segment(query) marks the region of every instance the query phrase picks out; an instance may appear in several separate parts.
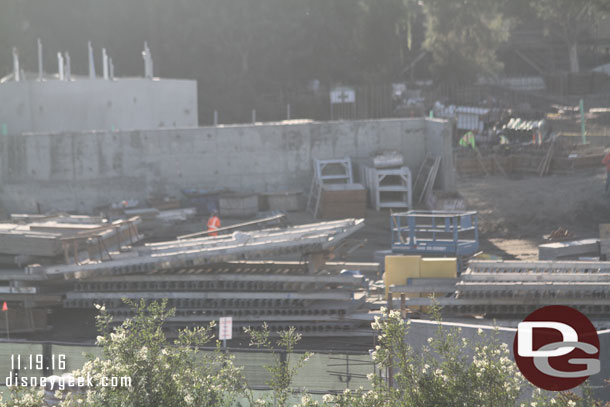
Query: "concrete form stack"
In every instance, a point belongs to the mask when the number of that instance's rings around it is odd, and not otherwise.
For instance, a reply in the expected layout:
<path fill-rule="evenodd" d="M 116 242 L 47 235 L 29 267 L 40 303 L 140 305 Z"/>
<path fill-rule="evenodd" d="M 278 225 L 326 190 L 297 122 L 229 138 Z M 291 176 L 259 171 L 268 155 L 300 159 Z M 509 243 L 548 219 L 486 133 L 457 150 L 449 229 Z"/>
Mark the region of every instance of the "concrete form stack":
<path fill-rule="evenodd" d="M 362 171 L 363 181 L 369 192 L 369 200 L 373 208 L 378 211 L 386 208 L 407 209 L 412 208 L 412 180 L 411 173 L 408 167 L 390 168 L 385 168 L 381 169 L 372 167 L 364 167 Z"/>
<path fill-rule="evenodd" d="M 154 300 L 168 299 L 169 307 L 176 307 L 176 315 L 168 319 L 168 328 L 177 329 L 189 325 L 201 325 L 224 316 L 233 316 L 233 325 L 240 331 L 244 326 L 259 326 L 265 321 L 274 331 L 294 326 L 302 333 L 310 335 L 327 335 L 353 330 L 360 323 L 349 319 L 350 315 L 363 306 L 363 301 L 352 300 L 353 291 L 363 287 L 363 279 L 350 276 L 323 274 L 310 274 L 306 264 L 295 264 L 276 262 L 230 262 L 224 264 L 169 270 L 165 272 L 134 276 L 108 277 L 82 280 L 77 283 L 74 291 L 68 293 L 65 306 L 71 308 L 91 308 L 94 303 L 104 303 L 117 323 L 132 315 L 133 310 L 123 303 L 122 298 Z"/>
<path fill-rule="evenodd" d="M 390 291 L 394 293 L 437 292 L 437 303 L 443 307 L 443 312 L 450 314 L 499 316 L 521 318 L 536 309 L 548 305 L 562 304 L 573 307 L 593 318 L 607 318 L 610 314 L 610 262 L 588 261 L 471 261 L 468 268 L 457 283 L 443 284 L 439 282 L 436 289 L 431 285 L 394 287 Z M 432 300 L 428 298 L 411 298 L 406 301 L 406 307 L 411 307 L 432 304 Z"/>
<path fill-rule="evenodd" d="M 361 310 L 365 300 L 353 300 L 354 292 L 364 286 L 361 278 L 324 272 L 325 255 L 363 226 L 363 220 L 345 219 L 340 221 L 316 223 L 285 228 L 274 228 L 216 236 L 155 243 L 116 256 L 112 259 L 76 265 L 28 266 L 26 276 L 36 279 L 60 282 L 65 288 L 64 307 L 91 309 L 95 303 L 105 304 L 117 323 L 130 316 L 132 311 L 122 300 L 123 298 L 153 300 L 169 299 L 169 306 L 177 308 L 176 316 L 171 318 L 168 324 L 168 329 L 177 329 L 189 325 L 202 325 L 221 316 L 233 316 L 235 327 L 257 326 L 266 321 L 272 329 L 277 330 L 293 326 L 306 335 L 325 335 L 350 334 L 362 323 L 349 316 Z M 271 258 L 286 254 L 294 254 L 308 260 L 307 262 L 285 262 L 251 261 L 256 258 Z"/>
<path fill-rule="evenodd" d="M 120 250 L 129 250 L 133 244 L 142 239 L 136 227 L 140 220 L 136 217 L 131 219 L 109 223 L 98 217 L 63 215 L 12 215 L 11 220 L 15 223 L 3 223 L 0 228 L 0 261 L 11 269 L 0 272 L 0 296 L 8 303 L 7 322 L 11 333 L 22 333 L 45 330 L 47 326 L 48 307 L 61 307 L 63 300 L 63 295 L 67 286 L 60 281 L 54 280 L 43 274 L 26 274 L 14 267 L 30 264 L 43 265 L 56 264 L 77 265 L 82 262 L 94 262 L 120 255 Z M 6 330 L 4 323 L 0 331 Z"/>
<path fill-rule="evenodd" d="M 407 209 L 412 207 L 412 178 L 411 173 L 408 167 L 404 166 L 404 157 L 399 153 L 395 151 L 387 151 L 374 157 L 369 165 L 362 165 L 360 168 L 360 177 L 368 191 L 369 195 L 369 202 L 371 207 L 378 211 L 385 208 Z"/>

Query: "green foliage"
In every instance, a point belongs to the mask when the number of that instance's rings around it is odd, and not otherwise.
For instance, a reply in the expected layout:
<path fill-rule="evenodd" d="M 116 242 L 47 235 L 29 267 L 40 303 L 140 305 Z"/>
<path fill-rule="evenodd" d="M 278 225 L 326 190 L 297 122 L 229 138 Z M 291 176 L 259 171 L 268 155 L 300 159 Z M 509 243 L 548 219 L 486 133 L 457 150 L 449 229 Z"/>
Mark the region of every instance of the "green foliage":
<path fill-rule="evenodd" d="M 440 82 L 450 83 L 474 81 L 478 75 L 494 76 L 500 73 L 503 65 L 498 61 L 496 52 L 500 45 L 508 39 L 510 25 L 508 19 L 501 13 L 503 1 L 473 0 L 425 0 L 423 4 L 427 28 L 424 48 L 432 54 L 433 62 L 431 69 L 433 76 Z"/>
<path fill-rule="evenodd" d="M 39 407 L 43 405 L 44 395 L 44 390 L 38 388 L 28 387 L 13 387 L 10 391 L 10 400 L 6 401 L 7 402 L 0 401 L 0 407 Z"/>
<path fill-rule="evenodd" d="M 293 353 L 295 345 L 301 340 L 301 334 L 297 333 L 294 327 L 284 331 L 277 332 L 279 338 L 274 342 L 270 339 L 271 333 L 265 322 L 261 330 L 257 330 L 250 328 L 245 328 L 244 331 L 251 337 L 250 346 L 269 350 L 273 353 L 274 364 L 264 366 L 270 375 L 270 379 L 268 384 L 273 391 L 273 400 L 269 400 L 259 399 L 255 401 L 251 395 L 249 398 L 253 406 L 263 406 L 286 407 L 291 393 L 293 380 L 298 371 L 307 361 L 312 354 L 307 352 L 297 357 L 292 362 L 290 358 L 296 356 Z M 311 401 L 308 396 L 304 396 L 304 402 L 308 403 Z"/>
<path fill-rule="evenodd" d="M 343 394 L 325 397 L 324 406 L 393 407 L 418 407 L 462 405 L 472 407 L 502 407 L 525 406 L 524 401 L 529 397 L 525 392 L 533 390 L 509 358 L 508 344 L 499 343 L 496 334 L 484 336 L 481 329 L 476 344 L 469 341 L 462 336 L 460 329 L 445 329 L 440 323 L 440 314 L 437 309 L 435 313 L 439 323 L 435 337 L 428 338 L 428 345 L 417 353 L 407 344 L 410 322 L 402 319 L 397 311 L 389 311 L 382 317 L 377 317 L 372 327 L 379 331 L 378 344 L 372 356 L 381 368 L 392 374 L 393 386 L 377 374 L 370 376 L 372 390 L 346 390 Z M 570 393 L 551 393 L 535 390 L 527 406 L 596 406 L 590 395 L 585 394 L 582 398 Z"/>
<path fill-rule="evenodd" d="M 97 324 L 103 333 L 96 340 L 103 349 L 104 358 L 91 358 L 81 370 L 73 372 L 74 377 L 92 376 L 96 384 L 103 377 L 131 377 L 132 386 L 113 388 L 94 386 L 85 392 L 55 393 L 61 400 L 58 407 L 240 406 L 238 399 L 245 396 L 250 406 L 286 407 L 296 390 L 293 386 L 294 377 L 311 355 L 307 353 L 300 355 L 293 353 L 302 336 L 293 328 L 280 332 L 274 337 L 265 323 L 261 330 L 247 329 L 251 346 L 271 351 L 274 363 L 265 367 L 270 377 L 268 384 L 272 390 L 271 398 L 256 398 L 246 384 L 240 369 L 234 366 L 232 357 L 222 352 L 218 340 L 215 352 L 201 353 L 199 347 L 212 341 L 214 325 L 182 331 L 173 343 L 167 340 L 161 328 L 164 320 L 174 314 L 172 310 L 166 310 L 166 302 L 146 304 L 130 303 L 137 315 L 114 329 L 110 328 L 112 319 L 101 306 Z M 299 392 L 302 399 L 294 407 L 424 407 L 461 405 L 471 407 L 503 407 L 526 406 L 590 407 L 604 405 L 593 399 L 590 389 L 585 386 L 581 396 L 570 392 L 552 393 L 532 389 L 510 358 L 508 346 L 498 341 L 497 332 L 486 336 L 481 329 L 475 342 L 464 338 L 459 328 L 447 329 L 442 326 L 438 306 L 432 310 L 438 322 L 436 333 L 421 350 L 415 351 L 408 343 L 410 321 L 405 321 L 396 310 L 376 317 L 372 327 L 378 332 L 377 345 L 372 356 L 382 374 L 369 374 L 370 390 L 348 389 L 338 395 L 326 394 L 320 403 L 303 391 Z M 15 388 L 10 402 L 0 403 L 0 407 L 41 407 L 43 393 L 35 388 Z"/>
<path fill-rule="evenodd" d="M 150 406 L 231 406 L 244 388 L 241 369 L 234 367 L 232 357 L 222 352 L 218 341 L 215 352 L 201 353 L 199 348 L 213 341 L 213 322 L 209 326 L 182 330 L 173 342 L 167 339 L 162 329 L 163 322 L 173 314 L 174 310 L 166 310 L 166 300 L 160 303 L 154 302 L 147 306 L 143 300 L 139 303 L 129 303 L 136 311 L 136 315 L 113 329 L 109 328 L 112 319 L 101 306 L 97 322 L 102 334 L 97 339 L 97 344 L 103 348 L 103 358 L 92 358 L 82 368 L 73 374 L 77 377 L 92 377 L 94 383 L 101 383 L 101 377 L 131 377 L 131 386 L 113 387 L 96 386 L 82 395 L 77 393 L 65 395 L 61 407 L 92 406 L 106 407 L 119 406 L 141 407 Z"/>

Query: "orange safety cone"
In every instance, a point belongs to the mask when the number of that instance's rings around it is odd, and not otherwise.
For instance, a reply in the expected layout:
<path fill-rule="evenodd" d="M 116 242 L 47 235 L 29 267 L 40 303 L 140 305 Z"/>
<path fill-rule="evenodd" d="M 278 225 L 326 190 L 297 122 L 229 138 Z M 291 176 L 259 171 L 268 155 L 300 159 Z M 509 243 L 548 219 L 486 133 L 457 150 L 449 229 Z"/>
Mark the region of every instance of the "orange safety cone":
<path fill-rule="evenodd" d="M 2 311 L 7 311 L 8 309 L 7 302 L 5 301 L 3 302 Z"/>

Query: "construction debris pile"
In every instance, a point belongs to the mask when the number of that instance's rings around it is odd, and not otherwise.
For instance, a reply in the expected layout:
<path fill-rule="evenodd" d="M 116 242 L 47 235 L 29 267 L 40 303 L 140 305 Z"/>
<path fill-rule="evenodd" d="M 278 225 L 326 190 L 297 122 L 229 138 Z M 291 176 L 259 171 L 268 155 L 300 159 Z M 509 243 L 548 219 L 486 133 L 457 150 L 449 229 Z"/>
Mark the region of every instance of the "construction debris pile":
<path fill-rule="evenodd" d="M 96 259 L 109 258 L 110 252 L 119 251 L 136 243 L 142 238 L 137 229 L 140 219 L 136 217 L 110 222 L 100 217 L 65 215 L 25 215 L 17 214 L 11 216 L 12 223 L 0 223 L 0 263 L 11 266 L 20 266 L 34 263 L 51 264 L 61 261 L 67 264 Z"/>
<path fill-rule="evenodd" d="M 601 161 L 605 154 L 603 147 L 572 144 L 568 137 L 555 139 L 541 144 L 517 145 L 499 145 L 487 151 L 476 149 L 462 149 L 456 152 L 455 165 L 457 172 L 464 175 L 487 175 L 496 174 L 500 175 L 515 174 L 533 174 L 541 176 L 548 174 L 572 174 L 577 170 L 601 167 Z"/>

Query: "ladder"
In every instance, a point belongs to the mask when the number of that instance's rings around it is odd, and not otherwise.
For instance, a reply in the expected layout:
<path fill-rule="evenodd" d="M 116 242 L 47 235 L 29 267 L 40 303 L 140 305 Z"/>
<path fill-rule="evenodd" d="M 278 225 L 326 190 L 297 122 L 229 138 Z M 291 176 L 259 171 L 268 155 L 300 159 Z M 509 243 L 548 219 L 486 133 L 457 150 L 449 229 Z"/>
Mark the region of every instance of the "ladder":
<path fill-rule="evenodd" d="M 319 208 L 322 192 L 322 183 L 314 176 L 312 179 L 310 190 L 306 207 L 306 211 L 312 214 L 313 218 L 316 219 L 318 214 Z"/>
<path fill-rule="evenodd" d="M 440 164 L 441 156 L 427 155 L 424 161 L 420 167 L 414 184 L 413 190 L 415 194 L 419 196 L 417 203 L 421 203 L 423 200 L 429 193 L 432 189 L 434 185 Z"/>

